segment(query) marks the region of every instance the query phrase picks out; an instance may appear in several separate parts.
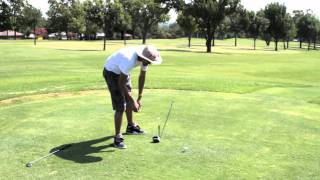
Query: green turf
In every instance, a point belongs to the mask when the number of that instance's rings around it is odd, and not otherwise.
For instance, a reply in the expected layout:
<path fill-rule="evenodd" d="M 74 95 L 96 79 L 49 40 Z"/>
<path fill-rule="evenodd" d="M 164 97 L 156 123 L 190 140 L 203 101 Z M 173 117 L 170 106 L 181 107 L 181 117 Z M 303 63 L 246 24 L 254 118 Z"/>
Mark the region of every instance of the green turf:
<path fill-rule="evenodd" d="M 291 43 L 294 47 L 290 50 L 274 52 L 272 47 L 265 47 L 264 42 L 258 41 L 258 50 L 252 51 L 252 40 L 240 39 L 238 47 L 233 47 L 233 39 L 218 41 L 213 53 L 209 54 L 205 53 L 204 39 L 195 39 L 191 48 L 186 47 L 187 39 L 174 40 L 148 40 L 160 49 L 164 62 L 161 66 L 150 67 L 148 72 L 142 112 L 134 115 L 138 121 L 149 133 L 145 136 L 125 136 L 128 150 L 120 150 L 112 148 L 113 123 L 110 97 L 106 91 L 102 73 L 104 59 L 114 51 L 123 46 L 122 41 L 108 41 L 106 52 L 100 50 L 102 46 L 102 41 L 87 42 L 69 41 L 41 41 L 35 48 L 30 41 L 0 41 L 0 141 L 0 178 L 11 179 L 124 179 L 135 177 L 143 179 L 320 179 L 320 172 L 320 52 L 297 49 L 298 43 Z M 173 111 L 163 138 L 161 144 L 151 144 L 151 137 L 157 133 L 157 125 L 164 122 L 171 101 L 175 101 Z M 72 147 L 64 152 L 36 164 L 31 168 L 24 168 L 25 163 L 39 157 L 64 144 L 73 143 Z M 133 72 L 134 86 L 137 87 L 137 70 Z M 129 41 L 129 45 L 139 45 L 140 41 Z"/>

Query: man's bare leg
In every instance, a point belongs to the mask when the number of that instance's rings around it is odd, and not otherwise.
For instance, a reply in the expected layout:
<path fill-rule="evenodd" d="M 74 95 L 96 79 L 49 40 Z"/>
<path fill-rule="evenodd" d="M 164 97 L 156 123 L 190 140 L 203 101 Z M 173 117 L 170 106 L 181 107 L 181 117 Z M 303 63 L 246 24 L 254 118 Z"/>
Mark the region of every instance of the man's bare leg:
<path fill-rule="evenodd" d="M 140 127 L 136 124 L 135 123 L 133 120 L 133 111 L 132 109 L 127 107 L 126 111 L 126 115 L 128 123 L 127 129 L 126 132 L 128 134 L 145 134 L 144 130 L 140 129 Z"/>
<path fill-rule="evenodd" d="M 126 116 L 128 124 L 128 125 L 133 126 L 136 124 L 133 122 L 133 114 L 132 109 L 127 107 L 126 110 Z"/>
<path fill-rule="evenodd" d="M 130 105 L 129 104 L 128 102 L 126 105 L 126 116 L 128 125 L 133 126 L 136 124 L 133 122 L 133 111 Z M 131 94 L 133 93 L 129 92 L 130 95 L 133 95 Z"/>
<path fill-rule="evenodd" d="M 121 133 L 120 130 L 121 132 L 122 119 L 123 115 L 123 111 L 115 111 L 114 121 L 115 125 L 115 136 L 117 137 L 121 137 Z"/>
<path fill-rule="evenodd" d="M 115 114 L 114 118 L 115 128 L 115 134 L 114 143 L 115 147 L 122 149 L 126 149 L 126 145 L 123 142 L 123 138 L 121 132 L 121 127 L 122 121 L 123 111 L 116 111 Z"/>

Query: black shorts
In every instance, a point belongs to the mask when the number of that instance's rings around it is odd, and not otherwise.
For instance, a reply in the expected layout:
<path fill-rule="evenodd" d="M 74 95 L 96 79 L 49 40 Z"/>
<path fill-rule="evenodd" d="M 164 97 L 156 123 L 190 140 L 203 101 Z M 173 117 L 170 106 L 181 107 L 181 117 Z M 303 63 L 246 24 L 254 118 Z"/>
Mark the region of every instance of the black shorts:
<path fill-rule="evenodd" d="M 118 82 L 120 75 L 117 74 L 113 72 L 109 71 L 104 68 L 103 71 L 103 75 L 109 90 L 111 97 L 112 102 L 113 110 L 120 111 L 125 111 L 127 103 L 128 105 L 129 103 L 129 102 L 127 98 L 121 93 L 120 88 Z M 127 79 L 127 81 L 126 85 L 128 89 L 128 90 L 130 93 L 132 88 L 131 85 L 131 81 L 130 74 Z"/>

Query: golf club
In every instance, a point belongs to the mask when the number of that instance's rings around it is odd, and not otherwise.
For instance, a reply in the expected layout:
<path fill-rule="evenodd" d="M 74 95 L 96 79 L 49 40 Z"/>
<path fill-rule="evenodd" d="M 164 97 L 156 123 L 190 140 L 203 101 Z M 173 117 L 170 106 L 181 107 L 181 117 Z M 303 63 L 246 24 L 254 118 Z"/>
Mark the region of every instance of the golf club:
<path fill-rule="evenodd" d="M 173 103 L 174 103 L 172 100 L 171 105 L 169 111 L 167 115 L 166 120 L 162 128 L 161 134 L 158 136 L 162 137 L 163 135 L 164 130 L 165 128 L 170 115 L 173 107 Z"/>
<path fill-rule="evenodd" d="M 56 151 L 49 153 L 51 154 L 46 155 L 35 160 L 27 163 L 26 166 L 27 167 L 32 167 L 32 165 L 36 162 L 46 158 L 56 153 L 64 150 L 71 147 L 72 145 L 70 144 L 68 144 L 62 147 L 57 150 L 54 150 Z"/>
<path fill-rule="evenodd" d="M 168 120 L 172 110 L 173 104 L 174 103 L 172 100 L 171 105 L 169 111 L 167 115 L 167 116 L 166 120 L 164 124 L 161 133 L 160 131 L 161 127 L 160 129 L 160 125 L 158 125 L 158 134 L 157 136 L 153 136 L 153 143 L 159 143 L 160 141 L 160 137 L 164 136 L 163 135 L 164 130 L 166 126 Z"/>
<path fill-rule="evenodd" d="M 153 143 L 159 143 L 160 141 L 160 125 L 158 125 L 158 135 L 157 136 L 153 136 Z"/>

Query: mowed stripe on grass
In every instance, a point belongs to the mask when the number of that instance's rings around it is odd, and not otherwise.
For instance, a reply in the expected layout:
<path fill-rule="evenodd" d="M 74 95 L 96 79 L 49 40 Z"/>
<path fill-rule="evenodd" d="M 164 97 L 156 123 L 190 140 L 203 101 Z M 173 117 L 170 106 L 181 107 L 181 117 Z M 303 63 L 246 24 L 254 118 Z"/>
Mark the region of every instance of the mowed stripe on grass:
<path fill-rule="evenodd" d="M 152 66 L 148 75 L 146 88 L 167 89 L 174 89 L 245 93 L 273 87 L 308 87 L 312 86 L 319 87 L 320 81 L 319 53 L 317 51 L 308 53 L 301 50 L 289 50 L 279 52 L 267 51 L 261 41 L 260 49 L 256 51 L 228 46 L 217 46 L 212 54 L 204 53 L 203 45 L 194 47 L 190 49 L 185 46 L 186 41 L 180 40 L 149 40 L 158 46 L 165 61 L 161 66 Z M 105 85 L 102 76 L 102 68 L 106 57 L 123 46 L 122 41 L 112 41 L 108 43 L 108 52 L 98 51 L 102 42 L 83 42 L 73 41 L 69 42 L 49 41 L 39 42 L 38 47 L 33 47 L 31 41 L 18 41 L 24 45 L 18 46 L 14 43 L 10 45 L 1 44 L 0 78 L 2 85 L 0 89 L 0 100 L 21 96 L 34 94 L 95 89 L 104 89 Z M 138 70 L 134 70 L 133 77 L 137 78 Z M 138 41 L 130 41 L 132 45 L 138 45 Z M 252 41 L 243 40 L 243 44 L 248 44 Z M 134 87 L 137 88 L 137 81 L 133 81 Z M 195 43 L 203 42 L 197 39 Z M 89 47 L 93 51 L 86 51 Z M 225 40 L 220 42 L 225 44 Z"/>

